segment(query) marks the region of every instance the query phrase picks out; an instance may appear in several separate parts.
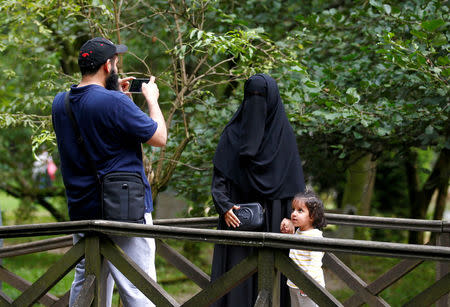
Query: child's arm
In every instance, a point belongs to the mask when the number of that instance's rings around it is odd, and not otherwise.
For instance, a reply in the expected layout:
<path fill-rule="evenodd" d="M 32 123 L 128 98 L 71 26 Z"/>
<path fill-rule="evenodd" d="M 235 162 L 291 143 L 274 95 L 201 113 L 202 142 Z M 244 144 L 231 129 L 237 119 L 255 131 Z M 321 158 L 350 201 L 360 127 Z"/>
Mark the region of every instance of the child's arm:
<path fill-rule="evenodd" d="M 281 223 L 280 228 L 281 233 L 295 234 L 295 228 L 291 220 L 286 218 L 284 218 Z"/>

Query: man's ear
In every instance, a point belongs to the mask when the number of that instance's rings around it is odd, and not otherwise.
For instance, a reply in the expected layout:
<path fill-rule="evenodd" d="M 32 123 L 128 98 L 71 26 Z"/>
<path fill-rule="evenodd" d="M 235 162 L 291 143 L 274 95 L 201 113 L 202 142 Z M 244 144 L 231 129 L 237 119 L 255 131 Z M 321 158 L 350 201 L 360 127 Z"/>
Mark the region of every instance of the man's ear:
<path fill-rule="evenodd" d="M 109 74 L 112 68 L 112 64 L 110 59 L 108 59 L 106 63 L 103 66 L 103 68 L 107 74 Z"/>

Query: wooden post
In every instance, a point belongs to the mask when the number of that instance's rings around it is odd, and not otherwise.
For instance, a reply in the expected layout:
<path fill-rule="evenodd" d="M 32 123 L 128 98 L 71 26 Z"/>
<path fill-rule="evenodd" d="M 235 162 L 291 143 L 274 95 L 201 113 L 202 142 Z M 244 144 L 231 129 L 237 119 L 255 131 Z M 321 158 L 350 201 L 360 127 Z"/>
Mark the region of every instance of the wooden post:
<path fill-rule="evenodd" d="M 273 290 L 275 279 L 275 273 L 274 254 L 272 250 L 267 248 L 260 248 L 258 256 L 258 297 L 255 306 L 262 307 L 262 306 L 267 307 L 279 307 L 273 304 Z"/>
<path fill-rule="evenodd" d="M 449 262 L 445 262 L 441 261 L 443 262 L 436 262 L 436 280 L 440 279 L 444 276 L 449 273 Z M 442 246 L 449 247 L 450 245 L 450 233 L 446 232 L 442 232 L 444 233 L 439 233 L 437 234 L 436 243 L 437 246 Z M 448 294 L 446 294 L 437 301 L 436 304 L 437 307 L 445 307 L 450 306 L 449 298 L 450 298 Z"/>
<path fill-rule="evenodd" d="M 101 277 L 102 257 L 100 253 L 100 241 L 98 235 L 90 234 L 86 234 L 85 257 L 85 275 L 86 279 L 89 275 L 95 276 L 94 295 L 94 300 L 92 306 L 97 307 L 104 306 L 105 302 L 102 302 L 101 289 Z"/>

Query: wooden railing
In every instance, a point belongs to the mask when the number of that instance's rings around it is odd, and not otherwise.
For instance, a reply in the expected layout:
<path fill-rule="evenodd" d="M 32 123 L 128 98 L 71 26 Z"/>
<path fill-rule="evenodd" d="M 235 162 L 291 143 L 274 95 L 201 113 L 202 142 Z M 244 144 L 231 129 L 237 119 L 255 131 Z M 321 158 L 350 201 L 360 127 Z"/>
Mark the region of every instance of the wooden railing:
<path fill-rule="evenodd" d="M 415 268 L 424 261 L 437 261 L 437 281 L 408 302 L 405 306 L 427 306 L 435 302 L 440 306 L 448 306 L 448 294 L 450 290 L 450 275 L 449 271 L 450 251 L 449 242 L 450 222 L 440 221 L 397 219 L 333 214 L 327 213 L 327 219 L 330 224 L 416 231 L 429 231 L 436 234 L 436 246 L 406 244 L 327 238 L 304 238 L 283 234 L 209 230 L 200 227 L 214 227 L 217 223 L 217 218 L 198 218 L 163 220 L 155 220 L 153 226 L 106 221 L 85 221 L 0 227 L 0 238 L 26 237 L 80 233 L 86 233 L 86 237 L 73 246 L 71 235 L 0 248 L 0 258 L 15 256 L 63 247 L 71 247 L 48 271 L 32 284 L 16 276 L 1 266 L 0 271 L 0 280 L 22 291 L 21 295 L 13 300 L 0 291 L 0 306 L 30 306 L 37 302 L 50 306 L 68 306 L 68 293 L 59 298 L 47 292 L 61 279 L 84 257 L 86 258 L 86 280 L 76 306 L 102 306 L 96 294 L 102 286 L 99 281 L 100 265 L 103 259 L 109 260 L 131 281 L 158 306 L 208 306 L 254 273 L 258 271 L 258 297 L 255 306 L 271 306 L 272 292 L 276 271 L 281 272 L 304 290 L 319 306 L 360 306 L 365 303 L 371 306 L 390 306 L 378 294 Z M 115 235 L 153 237 L 157 242 L 157 252 L 203 289 L 181 305 L 157 283 L 151 279 L 106 236 Z M 249 246 L 255 247 L 256 252 L 214 282 L 210 282 L 210 278 L 186 258 L 161 240 L 169 238 L 174 239 Z M 283 251 L 290 248 L 325 251 L 324 265 L 342 279 L 355 294 L 345 302 L 340 302 L 325 289 L 320 286 L 292 262 Z M 390 270 L 368 285 L 333 253 L 344 253 L 389 257 L 406 258 Z"/>

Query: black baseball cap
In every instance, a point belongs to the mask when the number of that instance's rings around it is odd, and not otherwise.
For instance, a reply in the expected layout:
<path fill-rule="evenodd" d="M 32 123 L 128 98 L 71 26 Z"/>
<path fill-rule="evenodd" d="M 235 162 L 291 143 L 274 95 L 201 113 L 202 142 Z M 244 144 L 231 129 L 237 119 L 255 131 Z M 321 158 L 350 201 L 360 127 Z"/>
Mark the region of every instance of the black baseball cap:
<path fill-rule="evenodd" d="M 84 43 L 80 50 L 78 60 L 78 65 L 81 67 L 88 67 L 90 66 L 95 67 L 105 63 L 109 59 L 116 54 L 124 53 L 128 51 L 127 45 L 116 45 L 109 40 L 101 37 L 96 37 Z"/>

